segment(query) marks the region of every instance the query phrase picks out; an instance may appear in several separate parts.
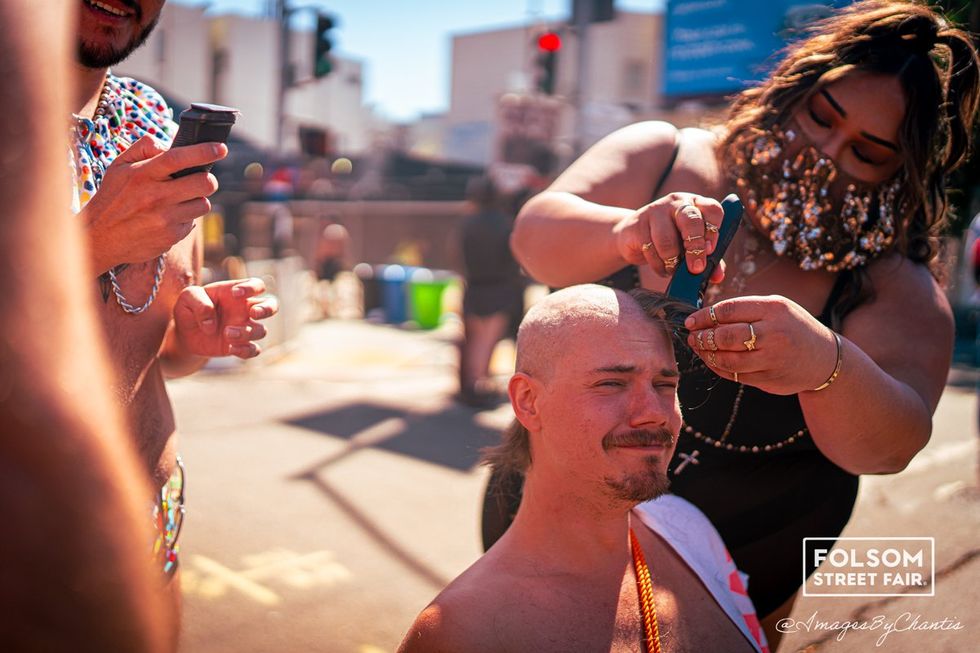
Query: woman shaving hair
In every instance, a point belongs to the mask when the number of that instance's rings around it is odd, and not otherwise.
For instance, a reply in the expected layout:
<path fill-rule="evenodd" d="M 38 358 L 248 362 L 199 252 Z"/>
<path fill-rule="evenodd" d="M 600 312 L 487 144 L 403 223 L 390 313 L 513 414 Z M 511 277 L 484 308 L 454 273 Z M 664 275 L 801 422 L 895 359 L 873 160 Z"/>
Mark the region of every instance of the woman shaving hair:
<path fill-rule="evenodd" d="M 930 439 L 932 415 L 945 385 L 954 338 L 951 311 L 930 265 L 936 256 L 934 235 L 947 213 L 945 179 L 968 155 L 970 130 L 978 102 L 978 58 L 969 37 L 926 6 L 892 0 L 857 1 L 816 25 L 790 49 L 766 81 L 736 97 L 727 123 L 718 130 L 678 129 L 664 122 L 638 123 L 615 132 L 590 149 L 520 213 L 512 241 L 518 259 L 531 276 L 554 287 L 605 279 L 612 284 L 664 290 L 682 255 L 691 271 L 698 274 L 715 245 L 723 213 L 716 199 L 736 191 L 746 204 L 744 224 L 726 255 L 727 270 L 716 270 L 706 307 L 689 317 L 691 357 L 682 361 L 680 395 L 685 422 L 671 471 L 672 490 L 701 507 L 720 531 L 740 568 L 750 575 L 749 591 L 773 641 L 779 639 L 772 626 L 790 611 L 801 581 L 801 538 L 839 534 L 848 520 L 857 495 L 858 475 L 900 472 Z"/>

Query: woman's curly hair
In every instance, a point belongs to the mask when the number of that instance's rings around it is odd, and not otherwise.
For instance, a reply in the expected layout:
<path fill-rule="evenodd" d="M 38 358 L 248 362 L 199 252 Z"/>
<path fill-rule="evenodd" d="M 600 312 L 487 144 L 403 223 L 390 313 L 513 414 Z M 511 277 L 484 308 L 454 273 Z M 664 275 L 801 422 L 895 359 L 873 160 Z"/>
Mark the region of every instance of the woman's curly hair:
<path fill-rule="evenodd" d="M 946 181 L 948 174 L 968 158 L 972 125 L 980 96 L 980 61 L 968 34 L 950 24 L 933 9 L 915 2 L 895 0 L 860 0 L 809 26 L 804 37 L 788 47 L 783 58 L 764 82 L 737 95 L 731 108 L 720 153 L 727 166 L 770 126 L 784 122 L 799 105 L 825 86 L 853 72 L 892 75 L 899 79 L 908 102 L 899 140 L 900 151 L 904 159 L 902 172 L 908 182 L 899 197 L 896 247 L 901 254 L 916 262 L 930 264 L 938 252 L 935 236 L 947 213 Z"/>

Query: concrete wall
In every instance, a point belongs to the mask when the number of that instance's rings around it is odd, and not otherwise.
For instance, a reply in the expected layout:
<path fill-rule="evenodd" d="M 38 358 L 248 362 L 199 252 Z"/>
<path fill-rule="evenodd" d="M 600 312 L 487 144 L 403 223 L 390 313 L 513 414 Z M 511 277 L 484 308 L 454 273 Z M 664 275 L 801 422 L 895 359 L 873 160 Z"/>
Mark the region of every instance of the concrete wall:
<path fill-rule="evenodd" d="M 204 8 L 170 3 L 165 5 L 157 26 L 144 45 L 138 49 L 126 60 L 112 69 L 114 73 L 135 78 L 175 95 L 189 103 L 197 101 L 212 102 L 211 91 L 212 61 L 209 40 L 209 24 L 204 15 Z M 173 107 L 176 114 L 187 107 Z"/>
<path fill-rule="evenodd" d="M 293 217 L 293 248 L 313 267 L 316 245 L 325 219 L 330 218 L 346 227 L 350 235 L 349 263 L 367 262 L 373 264 L 394 262 L 393 256 L 399 245 L 411 241 L 418 243 L 422 252 L 424 266 L 436 269 L 454 269 L 456 265 L 458 228 L 467 208 L 466 202 L 355 202 L 293 201 L 286 205 Z M 257 202 L 245 204 L 243 216 L 243 255 L 249 259 L 262 259 L 272 255 L 273 214 L 281 205 Z"/>
<path fill-rule="evenodd" d="M 278 73 L 278 57 L 276 49 L 278 26 L 275 20 L 228 15 L 212 19 L 212 43 L 215 50 L 222 53 L 223 65 L 216 73 L 216 102 L 238 108 L 242 112 L 235 129 L 263 148 L 275 146 L 276 122 L 276 100 Z"/>
<path fill-rule="evenodd" d="M 496 133 L 494 122 L 498 97 L 507 91 L 522 91 L 528 89 L 529 59 L 532 52 L 533 33 L 527 26 L 453 36 L 452 41 L 452 61 L 450 106 L 446 116 L 446 156 L 452 160 L 481 164 L 489 162 Z"/>

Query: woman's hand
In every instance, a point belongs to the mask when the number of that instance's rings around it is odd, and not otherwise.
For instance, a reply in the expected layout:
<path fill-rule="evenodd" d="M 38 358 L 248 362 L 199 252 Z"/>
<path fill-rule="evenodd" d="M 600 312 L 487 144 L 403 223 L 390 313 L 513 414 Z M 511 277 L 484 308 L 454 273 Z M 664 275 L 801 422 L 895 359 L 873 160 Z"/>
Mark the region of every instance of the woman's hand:
<path fill-rule="evenodd" d="M 696 275 L 705 269 L 707 256 L 713 252 L 717 244 L 718 233 L 723 217 L 723 210 L 719 202 L 713 199 L 688 193 L 671 193 L 634 212 L 619 222 L 614 228 L 618 250 L 623 259 L 633 265 L 647 264 L 658 276 L 667 277 L 672 275 L 682 256 L 686 257 L 687 268 Z M 711 282 L 719 283 L 725 274 L 719 265 L 712 274 Z"/>
<path fill-rule="evenodd" d="M 719 376 L 759 388 L 772 394 L 789 395 L 814 389 L 826 382 L 836 368 L 837 346 L 833 332 L 797 304 L 781 296 L 757 296 L 728 299 L 693 313 L 684 324 L 690 331 L 687 344 Z"/>

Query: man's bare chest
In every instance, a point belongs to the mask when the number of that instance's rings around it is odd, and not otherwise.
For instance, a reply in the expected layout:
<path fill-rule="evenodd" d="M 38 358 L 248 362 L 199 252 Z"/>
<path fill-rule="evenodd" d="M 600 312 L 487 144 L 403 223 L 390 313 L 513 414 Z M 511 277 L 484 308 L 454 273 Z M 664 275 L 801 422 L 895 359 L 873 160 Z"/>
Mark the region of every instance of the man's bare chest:
<path fill-rule="evenodd" d="M 643 652 L 643 626 L 636 584 L 632 573 L 627 573 L 618 586 L 613 582 L 565 582 L 547 583 L 520 591 L 521 598 L 497 621 L 496 636 L 504 651 L 533 651 L 542 653 L 576 651 L 588 651 Z"/>
<path fill-rule="evenodd" d="M 165 254 L 162 270 L 158 273 L 156 260 L 129 265 L 116 275 L 116 285 L 100 282 L 98 292 L 99 312 L 106 336 L 109 351 L 124 386 L 131 385 L 143 370 L 156 360 L 171 322 L 174 306 L 181 291 L 194 282 L 193 243 L 190 238 L 178 244 Z M 148 301 L 150 305 L 140 312 L 133 312 L 132 308 L 142 308 Z M 130 306 L 130 311 L 123 307 L 124 302 Z"/>

